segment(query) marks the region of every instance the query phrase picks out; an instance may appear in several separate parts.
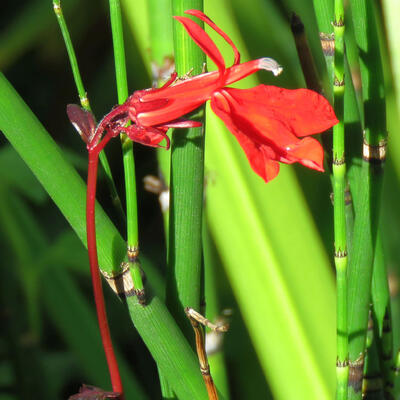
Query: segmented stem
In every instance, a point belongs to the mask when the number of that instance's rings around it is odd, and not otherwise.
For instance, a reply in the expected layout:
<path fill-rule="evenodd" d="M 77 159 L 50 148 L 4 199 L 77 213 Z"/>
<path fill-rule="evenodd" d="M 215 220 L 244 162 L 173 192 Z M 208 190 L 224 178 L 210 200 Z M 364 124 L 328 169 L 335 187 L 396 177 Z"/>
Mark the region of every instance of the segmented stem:
<path fill-rule="evenodd" d="M 62 10 L 60 0 L 53 0 L 53 8 L 59 24 L 67 51 L 74 79 L 79 96 L 81 105 L 86 111 L 91 111 L 91 109 L 88 96 L 83 84 L 76 56 L 69 32 Z M 99 156 L 101 164 L 104 170 L 112 201 L 115 208 L 121 221 L 124 222 L 126 219 L 119 196 L 116 189 L 110 166 L 106 154 L 102 151 Z"/>
<path fill-rule="evenodd" d="M 137 204 L 135 168 L 133 150 L 133 143 L 125 134 L 121 134 L 121 138 L 123 154 L 123 160 L 125 179 L 126 201 L 127 227 L 127 247 L 128 259 L 131 265 L 132 278 L 136 293 L 140 303 L 144 303 L 145 299 L 144 288 L 140 272 L 139 251 Z M 116 78 L 118 97 L 118 103 L 121 104 L 125 102 L 128 96 L 128 90 L 123 33 L 120 0 L 109 0 L 114 53 Z"/>
<path fill-rule="evenodd" d="M 204 174 L 204 127 L 176 131 L 172 133 L 170 186 L 170 206 L 169 229 L 168 263 L 169 273 L 167 281 L 167 304 L 188 338 L 192 337 L 183 308 L 188 306 L 198 309 L 200 304 L 201 251 L 202 219 Z M 174 43 L 176 70 L 179 76 L 183 76 L 192 69 L 194 75 L 201 73 L 206 59 L 204 53 L 192 40 L 179 22 L 174 21 Z M 184 15 L 185 9 L 196 9 L 203 10 L 203 0 L 172 0 L 172 13 L 176 16 Z M 204 108 L 200 108 L 198 116 L 204 124 Z"/>
<path fill-rule="evenodd" d="M 365 334 L 368 322 L 368 306 L 371 300 L 371 287 L 374 253 L 379 223 L 380 196 L 383 173 L 383 167 L 386 154 L 386 125 L 384 83 L 377 28 L 375 23 L 373 2 L 369 0 L 350 0 L 352 12 L 356 42 L 360 53 L 360 68 L 361 72 L 363 111 L 364 119 L 363 123 L 364 131 L 363 157 L 359 176 L 360 182 L 355 203 L 355 217 L 352 251 L 349 266 L 348 318 L 349 328 L 349 358 L 350 374 L 360 356 L 365 350 Z M 361 399 L 360 383 L 354 380 L 349 379 L 349 399 Z"/>
<path fill-rule="evenodd" d="M 347 314 L 347 254 L 346 231 L 345 202 L 346 170 L 344 140 L 344 90 L 345 86 L 344 79 L 344 12 L 342 0 L 335 0 L 335 20 L 333 24 L 334 28 L 335 42 L 334 65 L 334 107 L 339 123 L 333 127 L 333 182 L 334 204 L 334 230 L 335 252 L 335 261 L 337 285 L 337 351 L 336 374 L 337 385 L 336 394 L 336 399 L 341 400 L 347 399 L 347 386 L 349 370 L 348 361 L 348 337 Z"/>

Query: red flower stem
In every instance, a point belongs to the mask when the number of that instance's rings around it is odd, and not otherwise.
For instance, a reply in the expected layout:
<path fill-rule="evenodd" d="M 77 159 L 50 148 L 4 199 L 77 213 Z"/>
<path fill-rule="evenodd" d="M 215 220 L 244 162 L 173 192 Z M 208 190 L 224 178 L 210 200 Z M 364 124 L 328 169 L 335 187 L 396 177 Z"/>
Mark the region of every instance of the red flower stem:
<path fill-rule="evenodd" d="M 87 182 L 86 222 L 87 228 L 87 244 L 92 282 L 100 333 L 107 362 L 113 390 L 115 392 L 121 393 L 120 399 L 123 399 L 123 389 L 120 374 L 113 347 L 106 312 L 98 262 L 96 236 L 95 215 L 95 202 L 96 194 L 97 174 L 99 154 L 102 149 L 111 137 L 106 136 L 101 143 L 89 151 L 88 175 Z"/>

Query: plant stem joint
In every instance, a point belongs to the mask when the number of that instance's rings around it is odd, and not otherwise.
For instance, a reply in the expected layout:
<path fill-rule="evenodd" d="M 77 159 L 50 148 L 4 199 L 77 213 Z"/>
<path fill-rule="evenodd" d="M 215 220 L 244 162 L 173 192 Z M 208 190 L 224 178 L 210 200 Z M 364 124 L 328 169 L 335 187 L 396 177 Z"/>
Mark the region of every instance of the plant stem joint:
<path fill-rule="evenodd" d="M 319 36 L 320 38 L 321 45 L 323 52 L 324 56 L 334 56 L 335 48 L 335 44 L 334 33 L 328 33 L 320 32 Z"/>
<path fill-rule="evenodd" d="M 362 352 L 359 357 L 354 361 L 349 361 L 349 373 L 348 386 L 352 388 L 356 393 L 362 390 L 362 386 L 364 362 L 365 355 Z"/>
<path fill-rule="evenodd" d="M 127 254 L 129 262 L 133 262 L 132 263 L 136 262 L 139 256 L 139 247 L 137 246 L 129 246 L 128 244 L 127 250 Z"/>
<path fill-rule="evenodd" d="M 58 17 L 62 15 L 62 11 L 60 3 L 60 1 L 53 1 L 53 8 L 56 15 Z"/>
<path fill-rule="evenodd" d="M 337 359 L 336 363 L 336 367 L 339 368 L 345 368 L 349 367 L 349 361 L 347 357 L 346 359 L 342 360 Z"/>
<path fill-rule="evenodd" d="M 339 166 L 344 165 L 345 163 L 345 158 L 343 157 L 339 158 L 334 158 L 333 163 L 334 165 Z"/>
<path fill-rule="evenodd" d="M 372 145 L 367 143 L 365 139 L 364 138 L 363 145 L 363 159 L 368 162 L 375 163 L 382 163 L 384 162 L 386 158 L 386 154 L 387 140 L 382 140 L 377 144 L 379 145 Z"/>
<path fill-rule="evenodd" d="M 378 374 L 369 375 L 365 375 L 363 378 L 362 387 L 362 397 L 364 398 L 368 398 L 382 392 L 383 386 L 383 381 L 381 376 L 378 372 Z"/>
<path fill-rule="evenodd" d="M 335 75 L 334 83 L 333 83 L 335 87 L 344 87 L 345 83 L 344 80 L 344 76 L 343 79 L 338 79 Z"/>
<path fill-rule="evenodd" d="M 348 253 L 347 255 L 347 250 L 343 250 L 339 249 L 340 250 L 335 250 L 334 257 L 337 258 L 343 258 L 347 257 Z"/>
<path fill-rule="evenodd" d="M 136 294 L 132 279 L 130 272 L 130 268 L 129 263 L 122 262 L 120 267 L 120 271 L 116 273 L 109 273 L 105 271 L 100 270 L 102 274 L 111 288 L 118 296 L 123 297 L 128 297 Z"/>
<path fill-rule="evenodd" d="M 339 21 L 336 20 L 332 23 L 335 28 L 345 27 L 344 26 L 344 20 L 342 16 L 340 16 Z"/>
<path fill-rule="evenodd" d="M 87 110 L 90 110 L 90 105 L 89 100 L 87 96 L 87 92 L 86 91 L 84 96 L 80 96 L 80 102 L 83 108 Z"/>

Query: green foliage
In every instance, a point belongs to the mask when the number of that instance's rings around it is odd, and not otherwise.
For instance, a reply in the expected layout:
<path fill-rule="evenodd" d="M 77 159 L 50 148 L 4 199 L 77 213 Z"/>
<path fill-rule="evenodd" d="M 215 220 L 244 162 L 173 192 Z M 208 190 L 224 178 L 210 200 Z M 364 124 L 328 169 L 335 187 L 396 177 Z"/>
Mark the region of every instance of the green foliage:
<path fill-rule="evenodd" d="M 85 148 L 66 118 L 64 106 L 77 98 L 64 46 L 51 5 L 32 0 L 15 9 L 9 6 L 1 17 L 6 28 L 0 37 L 0 94 L 0 129 L 4 136 L 0 150 L 0 228 L 2 260 L 1 306 L 6 312 L 0 344 L 3 357 L 0 366 L 1 385 L 12 399 L 27 398 L 29 392 L 42 399 L 63 399 L 76 392 L 83 381 L 109 390 L 108 376 L 96 326 L 89 282 L 85 236 Z M 203 247 L 204 282 L 190 276 L 182 281 L 185 296 L 205 296 L 206 316 L 217 318 L 224 307 L 234 310 L 219 358 L 209 359 L 217 386 L 224 398 L 333 399 L 335 391 L 335 293 L 333 259 L 333 215 L 329 174 L 319 174 L 296 167 L 282 166 L 279 176 L 267 185 L 253 173 L 234 138 L 211 112 L 206 112 L 205 182 L 203 209 L 201 170 L 196 180 L 198 198 L 194 205 L 183 205 L 182 219 L 196 214 L 201 224 L 201 210 L 207 223 L 194 239 L 199 248 Z M 375 334 L 374 355 L 368 362 L 369 370 L 381 369 L 386 382 L 394 379 L 388 363 L 378 363 L 383 353 L 398 351 L 400 309 L 397 291 L 389 291 L 386 274 L 397 284 L 400 231 L 399 199 L 400 145 L 397 133 L 400 89 L 396 1 L 384 0 L 380 9 L 373 1 L 345 3 L 347 60 L 344 64 L 346 86 L 344 115 L 348 180 L 354 203 L 346 210 L 349 259 L 349 288 L 350 358 L 353 362 L 365 345 L 367 305 L 374 301 Z M 142 190 L 142 177 L 159 172 L 154 152 L 135 145 L 136 193 L 126 203 L 138 208 L 138 224 L 142 254 L 141 259 L 147 278 L 148 305 L 144 308 L 131 298 L 124 304 L 106 289 L 106 301 L 126 392 L 126 399 L 160 398 L 158 372 L 179 399 L 207 398 L 195 353 L 190 346 L 192 332 L 188 321 L 176 322 L 162 300 L 168 279 L 162 217 L 155 196 Z M 263 83 L 286 87 L 301 87 L 304 83 L 289 25 L 289 12 L 294 11 L 303 19 L 322 80 L 333 65 L 324 65 L 316 27 L 331 34 L 334 15 L 333 1 L 266 1 L 206 0 L 205 12 L 231 37 L 241 52 L 243 61 L 264 56 L 274 57 L 285 69 L 278 78 L 264 72 L 243 82 L 245 88 Z M 62 0 L 82 75 L 98 120 L 117 102 L 112 64 L 112 43 L 106 4 Z M 151 60 L 162 63 L 164 55 L 172 52 L 172 21 L 160 2 L 122 0 L 123 29 L 115 36 L 125 37 L 128 91 L 119 95 L 120 101 L 135 90 L 151 87 Z M 97 216 L 99 260 L 101 268 L 109 272 L 124 259 L 126 248 L 124 233 L 103 178 L 99 186 Z M 374 144 L 385 138 L 385 109 L 390 136 L 390 158 L 381 177 L 361 161 L 362 127 L 367 129 L 367 140 Z M 115 185 L 124 205 L 120 144 L 117 139 L 107 149 Z M 175 153 L 173 183 L 179 201 L 185 173 L 192 172 L 191 162 Z M 231 49 L 210 31 L 229 65 L 232 59 Z M 393 348 L 384 329 L 388 312 L 393 317 Z M 192 250 L 185 238 L 182 242 L 188 253 L 178 265 L 186 264 Z M 392 63 L 393 75 L 386 68 L 382 76 L 380 64 L 387 59 Z M 169 153 L 163 154 L 162 169 L 167 175 Z M 176 229 L 172 224 L 169 241 L 174 244 Z M 179 75 L 189 71 L 191 64 L 180 66 Z M 130 233 L 133 245 L 137 243 L 137 233 Z M 351 398 L 360 398 L 361 392 L 350 392 Z M 191 200 L 189 189 L 182 194 Z"/>

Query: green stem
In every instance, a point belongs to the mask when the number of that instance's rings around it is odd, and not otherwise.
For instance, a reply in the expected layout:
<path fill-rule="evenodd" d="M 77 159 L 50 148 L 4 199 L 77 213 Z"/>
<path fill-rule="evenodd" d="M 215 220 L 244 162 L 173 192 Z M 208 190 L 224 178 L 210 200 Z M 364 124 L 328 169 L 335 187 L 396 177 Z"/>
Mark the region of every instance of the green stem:
<path fill-rule="evenodd" d="M 185 307 L 199 309 L 200 301 L 201 247 L 201 238 L 204 174 L 204 133 L 204 127 L 184 130 L 180 129 L 173 132 L 171 151 L 169 240 L 168 255 L 169 274 L 167 284 L 167 301 L 172 313 L 178 318 L 178 323 L 189 338 L 193 339 L 193 333 L 184 312 Z M 205 59 L 205 55 L 197 45 L 193 42 L 179 22 L 174 21 L 174 43 L 176 68 L 178 75 L 182 76 L 192 70 L 193 74 L 201 73 Z M 184 15 L 184 9 L 196 9 L 203 10 L 203 0 L 173 0 L 172 5 L 173 15 Z M 204 108 L 200 108 L 200 116 L 204 124 Z"/>
<path fill-rule="evenodd" d="M 337 347 L 336 378 L 337 382 L 336 399 L 344 400 L 347 399 L 347 385 L 349 372 L 348 359 L 348 337 L 347 314 L 347 253 L 346 230 L 345 199 L 346 173 L 344 138 L 344 90 L 345 86 L 344 75 L 344 12 L 342 0 L 335 0 L 335 20 L 333 24 L 334 28 L 335 40 L 334 71 L 335 75 L 334 84 L 334 107 L 339 123 L 333 127 L 333 167 L 334 219 L 335 264 L 336 268 L 337 290 Z"/>
<path fill-rule="evenodd" d="M 140 263 L 138 258 L 139 252 L 137 205 L 136 185 L 135 168 L 133 150 L 133 143 L 126 135 L 122 134 L 121 138 L 123 154 L 123 159 L 125 179 L 127 222 L 127 239 L 128 257 L 131 269 L 133 282 L 138 298 L 141 303 L 145 303 L 144 292 L 144 288 L 140 271 Z M 118 103 L 121 104 L 125 102 L 128 96 L 128 89 L 125 58 L 124 42 L 123 35 L 121 9 L 119 0 L 109 0 L 114 51 L 116 79 L 118 98 Z"/>
<path fill-rule="evenodd" d="M 87 111 L 91 111 L 91 109 L 88 97 L 82 81 L 80 72 L 76 56 L 69 32 L 61 7 L 61 0 L 53 0 L 53 6 L 55 14 L 61 30 L 68 55 L 75 83 L 79 96 L 82 107 Z M 124 223 L 126 219 L 119 196 L 116 189 L 110 166 L 106 155 L 104 151 L 102 151 L 99 156 L 101 164 L 104 170 L 107 184 L 109 188 L 113 205 L 117 211 L 120 221 Z"/>
<path fill-rule="evenodd" d="M 153 85 L 159 86 L 166 77 L 164 75 L 169 73 L 168 68 L 174 68 L 173 51 L 172 18 L 171 5 L 171 0 L 149 0 L 148 4 L 150 35 L 151 63 L 151 69 L 153 73 L 152 79 Z M 159 179 L 169 179 L 170 169 L 169 170 L 170 158 L 170 153 L 162 149 L 157 149 L 157 157 L 159 166 L 161 173 Z M 169 383 L 159 367 L 158 369 L 162 398 L 171 400 L 176 398 Z M 168 209 L 162 207 L 162 211 L 164 220 L 164 228 L 167 244 L 168 242 L 168 218 L 169 214 Z"/>
<path fill-rule="evenodd" d="M 362 86 L 362 94 L 364 122 L 364 134 L 363 157 L 359 179 L 358 190 L 354 195 L 355 203 L 355 218 L 352 252 L 349 264 L 349 295 L 348 299 L 349 307 L 349 348 L 350 376 L 355 376 L 351 373 L 354 364 L 365 351 L 365 338 L 368 321 L 368 306 L 371 300 L 371 286 L 374 252 L 379 221 L 379 204 L 383 173 L 383 168 L 386 152 L 386 124 L 384 83 L 378 38 L 372 1 L 356 0 L 351 0 L 352 13 L 356 40 L 359 51 Z M 349 380 L 349 399 L 361 399 L 360 380 Z"/>

